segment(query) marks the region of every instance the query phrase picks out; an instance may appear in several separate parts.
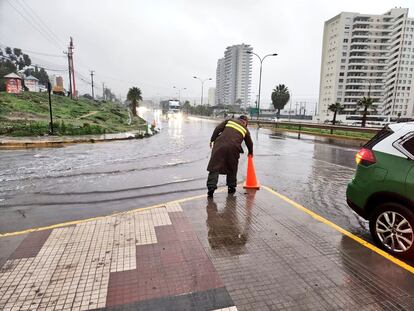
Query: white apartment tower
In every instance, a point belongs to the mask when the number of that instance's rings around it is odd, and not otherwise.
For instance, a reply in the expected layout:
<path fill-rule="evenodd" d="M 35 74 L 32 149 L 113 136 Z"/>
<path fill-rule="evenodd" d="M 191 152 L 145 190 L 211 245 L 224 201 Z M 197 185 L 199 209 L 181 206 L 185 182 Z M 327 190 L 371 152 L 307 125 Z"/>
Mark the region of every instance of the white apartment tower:
<path fill-rule="evenodd" d="M 252 68 L 252 54 L 246 53 L 253 50 L 251 46 L 246 44 L 241 44 L 239 45 L 234 45 L 226 48 L 224 58 L 218 60 L 216 75 L 216 104 L 230 105 L 239 104 L 243 107 L 247 107 L 250 102 L 251 74 Z"/>
<path fill-rule="evenodd" d="M 347 115 L 356 115 L 356 103 L 363 97 L 371 96 L 375 103 L 375 110 L 373 114 L 387 116 L 396 119 L 397 117 L 406 118 L 414 118 L 414 18 L 408 18 L 408 9 L 395 8 L 381 15 L 372 15 L 344 12 L 325 22 L 323 40 L 319 98 L 319 117 L 321 121 L 329 119 L 328 105 L 339 101 L 345 108 L 342 114 Z"/>
<path fill-rule="evenodd" d="M 216 76 L 215 105 L 224 105 L 225 101 L 224 96 L 225 73 L 225 65 L 224 58 L 220 58 L 217 63 Z"/>
<path fill-rule="evenodd" d="M 208 90 L 208 104 L 209 106 L 213 106 L 215 105 L 215 101 L 216 89 L 214 87 L 210 87 Z"/>

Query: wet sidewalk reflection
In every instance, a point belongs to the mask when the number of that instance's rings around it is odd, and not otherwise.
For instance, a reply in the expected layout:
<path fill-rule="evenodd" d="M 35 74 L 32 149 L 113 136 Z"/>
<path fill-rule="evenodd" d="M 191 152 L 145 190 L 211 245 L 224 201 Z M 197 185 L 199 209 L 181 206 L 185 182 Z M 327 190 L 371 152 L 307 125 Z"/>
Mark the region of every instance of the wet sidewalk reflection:
<path fill-rule="evenodd" d="M 256 194 L 256 190 L 252 190 L 246 194 L 246 198 L 242 204 L 238 205 L 237 202 L 237 196 L 231 195 L 227 196 L 224 206 L 219 208 L 217 203 L 214 200 L 214 198 L 208 200 L 208 203 L 206 208 L 207 214 L 208 240 L 210 246 L 212 250 L 226 249 L 231 255 L 239 255 L 245 253 L 244 245 L 248 241 L 252 217 L 252 205 Z M 241 209 L 243 211 L 237 211 Z"/>
<path fill-rule="evenodd" d="M 347 236 L 323 222 L 316 219 L 265 189 L 249 192 L 240 189 L 234 196 L 220 191 L 212 199 L 202 198 L 181 203 L 184 213 L 191 224 L 238 310 L 344 310 L 414 310 L 414 277 L 412 273 Z"/>

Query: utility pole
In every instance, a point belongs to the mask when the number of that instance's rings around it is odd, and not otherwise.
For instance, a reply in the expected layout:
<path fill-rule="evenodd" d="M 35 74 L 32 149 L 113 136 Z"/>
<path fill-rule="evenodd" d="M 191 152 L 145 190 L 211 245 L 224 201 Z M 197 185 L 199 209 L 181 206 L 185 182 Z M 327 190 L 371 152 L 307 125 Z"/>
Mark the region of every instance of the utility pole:
<path fill-rule="evenodd" d="M 92 95 L 93 100 L 94 98 L 94 79 L 93 81 L 94 72 L 92 69 L 90 72 L 91 77 L 91 81 Z"/>
<path fill-rule="evenodd" d="M 67 52 L 64 52 L 65 55 L 66 53 L 68 60 L 68 65 L 69 85 L 69 90 L 71 99 L 73 99 L 73 95 L 74 93 L 76 98 L 76 88 L 74 68 L 73 61 L 73 51 L 74 47 L 73 45 L 73 41 L 72 37 L 70 37 L 70 41 Z"/>
<path fill-rule="evenodd" d="M 69 92 L 71 100 L 73 98 L 72 91 L 72 78 L 71 61 L 71 53 L 69 49 L 69 47 L 67 52 L 64 51 L 64 54 L 66 54 L 68 59 L 68 67 L 69 85 Z"/>
<path fill-rule="evenodd" d="M 102 84 L 103 94 L 102 97 L 104 101 L 105 99 L 105 85 L 103 81 Z"/>
<path fill-rule="evenodd" d="M 51 88 L 52 90 L 51 83 L 49 82 L 47 83 L 48 95 L 49 104 L 50 120 L 50 134 L 52 135 L 54 134 L 53 127 L 53 120 L 52 111 L 51 94 Z"/>
<path fill-rule="evenodd" d="M 75 77 L 75 73 L 73 59 L 73 49 L 74 51 L 73 39 L 74 38 L 70 37 L 69 52 L 70 50 L 70 58 L 72 73 L 72 80 L 73 80 L 72 84 L 73 88 L 73 92 L 76 98 L 76 88 Z"/>

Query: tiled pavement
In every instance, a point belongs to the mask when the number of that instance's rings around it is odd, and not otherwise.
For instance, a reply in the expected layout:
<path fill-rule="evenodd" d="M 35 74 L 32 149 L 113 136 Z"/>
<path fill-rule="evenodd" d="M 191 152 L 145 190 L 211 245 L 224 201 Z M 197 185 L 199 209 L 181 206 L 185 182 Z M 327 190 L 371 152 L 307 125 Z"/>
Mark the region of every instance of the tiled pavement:
<path fill-rule="evenodd" d="M 11 255 L 0 271 L 0 310 L 80 310 L 97 309 L 120 310 L 348 310 L 414 310 L 414 278 L 412 274 L 322 223 L 317 221 L 264 190 L 246 193 L 240 192 L 233 196 L 218 192 L 213 200 L 202 198 L 171 203 L 158 207 L 110 216 L 61 228 L 30 233 Z"/>

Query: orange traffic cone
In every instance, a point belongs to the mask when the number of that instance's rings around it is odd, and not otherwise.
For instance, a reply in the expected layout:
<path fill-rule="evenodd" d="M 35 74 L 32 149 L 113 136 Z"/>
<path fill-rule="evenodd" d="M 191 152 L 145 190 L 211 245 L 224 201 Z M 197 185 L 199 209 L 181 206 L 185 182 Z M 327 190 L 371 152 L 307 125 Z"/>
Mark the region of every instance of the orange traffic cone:
<path fill-rule="evenodd" d="M 246 180 L 243 186 L 246 189 L 260 189 L 260 185 L 256 177 L 255 170 L 253 162 L 253 156 L 249 155 L 248 158 L 247 173 Z"/>

